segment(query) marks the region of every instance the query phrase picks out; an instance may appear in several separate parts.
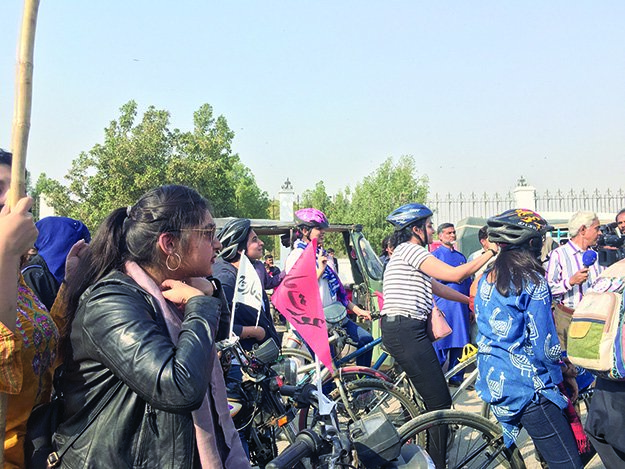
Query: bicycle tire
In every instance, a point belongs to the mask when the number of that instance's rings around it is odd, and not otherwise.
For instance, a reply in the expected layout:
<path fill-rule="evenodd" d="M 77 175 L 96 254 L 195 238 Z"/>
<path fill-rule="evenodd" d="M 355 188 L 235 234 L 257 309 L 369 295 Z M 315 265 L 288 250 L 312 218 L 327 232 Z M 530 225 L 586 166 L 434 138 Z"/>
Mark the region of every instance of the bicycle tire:
<path fill-rule="evenodd" d="M 293 358 L 300 359 L 304 360 L 307 364 L 314 363 L 314 359 L 309 352 L 301 349 L 289 348 L 283 348 L 281 352 L 281 356 L 287 358 Z"/>
<path fill-rule="evenodd" d="M 502 434 L 498 426 L 486 419 L 478 415 L 466 412 L 448 409 L 428 412 L 417 417 L 404 425 L 399 430 L 402 445 L 415 440 L 420 445 L 427 436 L 427 431 L 436 426 L 444 425 L 448 426 L 447 464 L 448 469 L 465 468 L 469 469 L 474 467 L 487 468 L 502 467 L 512 469 L 525 469 L 525 465 L 519 450 L 514 446 L 510 448 L 505 447 Z"/>
<path fill-rule="evenodd" d="M 371 380 L 379 380 L 392 384 L 408 398 L 413 401 L 418 410 L 419 414 L 425 411 L 425 406 L 419 395 L 416 395 L 414 400 L 410 396 L 388 376 L 384 373 L 368 367 L 363 367 L 355 365 L 338 368 L 338 374 L 342 383 L 347 383 L 366 379 Z M 299 431 L 310 427 L 314 421 L 314 409 L 309 407 L 300 409 L 299 416 Z M 329 395 L 336 390 L 332 379 L 329 375 L 324 381 L 323 385 L 325 394 Z M 312 410 L 313 415 L 309 415 Z"/>
<path fill-rule="evenodd" d="M 398 428 L 420 414 L 423 409 L 419 409 L 413 400 L 391 383 L 376 379 L 364 378 L 345 383 L 344 387 L 348 399 L 346 403 L 342 397 L 339 389 L 333 390 L 329 397 L 337 403 L 337 413 L 340 425 L 345 431 L 352 421 L 349 410 L 355 415 L 357 420 L 375 410 L 381 410 L 386 413 L 392 423 Z"/>

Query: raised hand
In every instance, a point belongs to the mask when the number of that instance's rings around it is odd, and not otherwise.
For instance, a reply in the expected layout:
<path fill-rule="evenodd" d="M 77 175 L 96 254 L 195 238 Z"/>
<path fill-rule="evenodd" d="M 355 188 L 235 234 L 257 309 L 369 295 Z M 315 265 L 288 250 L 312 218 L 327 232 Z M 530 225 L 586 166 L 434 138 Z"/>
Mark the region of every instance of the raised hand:
<path fill-rule="evenodd" d="M 189 299 L 198 296 L 203 296 L 205 295 L 203 291 L 193 286 L 178 280 L 167 279 L 161 283 L 162 294 L 165 298 L 173 303 L 180 308 L 185 306 Z"/>
<path fill-rule="evenodd" d="M 0 251 L 4 255 L 17 258 L 26 253 L 34 244 L 37 238 L 38 232 L 33 220 L 32 214 L 29 211 L 32 206 L 33 200 L 31 197 L 23 197 L 12 209 L 5 205 L 0 213 Z"/>
<path fill-rule="evenodd" d="M 89 245 L 84 241 L 86 240 L 81 239 L 72 246 L 66 258 L 65 271 L 65 280 L 69 281 L 81 261 L 87 253 L 89 249 Z"/>
<path fill-rule="evenodd" d="M 582 268 L 577 272 L 569 279 L 569 283 L 572 285 L 582 284 L 588 280 L 588 275 L 589 269 L 587 268 Z"/>

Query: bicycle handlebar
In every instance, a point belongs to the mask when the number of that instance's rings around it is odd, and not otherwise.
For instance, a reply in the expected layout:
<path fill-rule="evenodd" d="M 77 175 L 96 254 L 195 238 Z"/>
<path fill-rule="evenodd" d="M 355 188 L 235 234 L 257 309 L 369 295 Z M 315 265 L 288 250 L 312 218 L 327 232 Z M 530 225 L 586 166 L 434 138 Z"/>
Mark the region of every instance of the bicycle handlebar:
<path fill-rule="evenodd" d="M 317 390 L 315 386 L 311 384 L 306 384 L 302 386 L 283 385 L 279 388 L 279 392 L 282 396 L 291 397 L 297 404 L 310 405 L 313 403 L 318 401 Z"/>
<path fill-rule="evenodd" d="M 289 446 L 277 457 L 267 464 L 266 469 L 289 469 L 293 467 L 304 458 L 316 454 L 320 452 L 325 443 L 316 433 L 310 430 L 304 430 L 297 435 L 294 443 Z"/>

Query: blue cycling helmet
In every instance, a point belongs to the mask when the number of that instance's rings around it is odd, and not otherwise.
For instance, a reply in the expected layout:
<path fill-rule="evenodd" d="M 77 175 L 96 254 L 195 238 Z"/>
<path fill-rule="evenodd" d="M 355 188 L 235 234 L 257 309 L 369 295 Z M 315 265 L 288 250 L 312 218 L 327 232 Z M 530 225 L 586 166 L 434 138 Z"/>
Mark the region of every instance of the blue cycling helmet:
<path fill-rule="evenodd" d="M 417 203 L 409 203 L 400 207 L 391 213 L 386 219 L 386 220 L 394 226 L 396 231 L 398 231 L 421 220 L 427 219 L 433 215 L 433 212 L 425 205 Z"/>

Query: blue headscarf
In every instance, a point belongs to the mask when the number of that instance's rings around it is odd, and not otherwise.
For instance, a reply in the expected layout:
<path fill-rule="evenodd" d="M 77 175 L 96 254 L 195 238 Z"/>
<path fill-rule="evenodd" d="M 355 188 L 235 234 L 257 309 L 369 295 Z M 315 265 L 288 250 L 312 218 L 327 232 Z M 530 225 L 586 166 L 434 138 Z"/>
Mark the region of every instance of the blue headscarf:
<path fill-rule="evenodd" d="M 47 265 L 49 270 L 60 284 L 64 280 L 65 272 L 65 264 L 67 255 L 72 246 L 78 241 L 82 239 L 89 243 L 92 238 L 88 229 L 82 222 L 66 217 L 47 217 L 37 221 L 36 226 L 39 231 L 38 237 L 35 243 L 39 255 L 43 258 Z"/>

